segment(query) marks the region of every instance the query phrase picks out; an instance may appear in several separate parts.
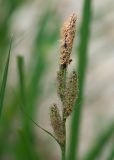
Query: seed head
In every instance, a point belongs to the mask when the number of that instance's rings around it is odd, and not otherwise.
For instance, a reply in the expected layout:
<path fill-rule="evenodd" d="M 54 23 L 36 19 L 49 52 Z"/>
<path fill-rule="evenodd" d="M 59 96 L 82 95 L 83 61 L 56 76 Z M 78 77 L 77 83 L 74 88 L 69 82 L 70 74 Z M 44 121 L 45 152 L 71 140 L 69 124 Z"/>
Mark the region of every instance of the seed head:
<path fill-rule="evenodd" d="M 52 127 L 55 134 L 57 138 L 60 143 L 60 144 L 64 144 L 65 142 L 65 136 L 63 127 L 63 123 L 59 112 L 58 108 L 56 104 L 55 104 L 51 106 L 50 111 L 50 118 Z"/>
<path fill-rule="evenodd" d="M 66 87 L 65 95 L 64 102 L 63 114 L 65 121 L 66 119 L 72 112 L 73 106 L 77 98 L 78 92 L 78 81 L 76 72 L 73 72 L 70 78 L 69 79 L 69 80 Z"/>
<path fill-rule="evenodd" d="M 69 19 L 65 22 L 61 31 L 61 40 L 60 55 L 60 63 L 61 65 L 65 65 L 67 66 L 71 61 L 70 57 L 72 49 L 74 37 L 75 37 L 76 27 L 76 23 L 77 17 L 74 13 L 73 15 L 69 17 Z"/>

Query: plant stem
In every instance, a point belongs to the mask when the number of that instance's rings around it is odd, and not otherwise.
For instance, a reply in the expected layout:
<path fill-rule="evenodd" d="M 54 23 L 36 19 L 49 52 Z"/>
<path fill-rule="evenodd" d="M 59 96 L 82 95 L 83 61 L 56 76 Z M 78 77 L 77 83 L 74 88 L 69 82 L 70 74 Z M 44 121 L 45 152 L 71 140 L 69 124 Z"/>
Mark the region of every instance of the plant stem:
<path fill-rule="evenodd" d="M 87 64 L 88 56 L 88 49 L 90 33 L 91 15 L 91 0 L 86 0 L 84 1 L 83 16 L 81 28 L 80 35 L 79 53 L 79 65 L 78 69 L 79 79 L 79 92 L 78 99 L 76 103 L 76 109 L 74 109 L 72 122 L 71 127 L 71 135 L 69 149 L 68 160 L 78 160 L 78 154 L 79 142 L 80 128 L 82 112 L 83 105 L 84 89 L 86 73 Z"/>
<path fill-rule="evenodd" d="M 65 145 L 64 145 L 62 146 L 61 147 L 61 160 L 65 160 Z"/>
<path fill-rule="evenodd" d="M 64 145 L 61 146 L 62 158 L 62 160 L 65 160 L 66 146 L 66 120 L 64 120 L 64 113 L 63 114 L 62 117 L 63 115 L 62 119 L 63 117 L 63 124 L 64 136 L 65 138 Z M 64 91 L 65 93 L 66 85 L 66 77 L 67 71 L 66 73 L 67 69 L 66 66 L 62 66 L 64 71 Z M 62 100 L 63 101 L 64 101 L 64 95 Z M 63 113 L 64 111 L 64 110 L 63 108 Z M 63 102 L 63 103 L 64 103 L 65 102 Z M 63 107 L 64 108 L 64 105 Z"/>

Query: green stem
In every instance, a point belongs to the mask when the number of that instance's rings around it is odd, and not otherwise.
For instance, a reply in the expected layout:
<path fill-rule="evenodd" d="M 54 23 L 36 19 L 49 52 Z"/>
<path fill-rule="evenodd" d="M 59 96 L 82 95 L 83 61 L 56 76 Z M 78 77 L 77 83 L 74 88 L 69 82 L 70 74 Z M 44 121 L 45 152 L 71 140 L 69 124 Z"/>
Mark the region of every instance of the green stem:
<path fill-rule="evenodd" d="M 62 146 L 61 147 L 61 160 L 65 160 L 66 159 L 65 156 L 65 145 L 64 145 Z"/>
<path fill-rule="evenodd" d="M 83 16 L 81 28 L 80 35 L 79 53 L 79 65 L 78 69 L 79 79 L 79 90 L 78 99 L 76 103 L 76 109 L 74 109 L 72 121 L 71 128 L 71 135 L 69 149 L 68 160 L 78 160 L 78 152 L 79 144 L 80 128 L 81 120 L 83 105 L 84 93 L 84 89 L 86 74 L 87 65 L 88 55 L 88 49 L 90 34 L 91 15 L 91 0 L 86 0 L 84 1 Z"/>

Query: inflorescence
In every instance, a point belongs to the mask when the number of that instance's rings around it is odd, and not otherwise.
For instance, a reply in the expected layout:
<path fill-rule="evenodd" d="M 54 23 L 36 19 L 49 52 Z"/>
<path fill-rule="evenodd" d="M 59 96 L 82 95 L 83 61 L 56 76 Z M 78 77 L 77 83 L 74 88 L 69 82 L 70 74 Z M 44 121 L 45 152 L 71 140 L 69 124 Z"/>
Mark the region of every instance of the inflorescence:
<path fill-rule="evenodd" d="M 78 93 L 78 80 L 77 75 L 75 71 L 73 71 L 71 75 L 67 79 L 67 70 L 68 66 L 72 60 L 70 59 L 71 55 L 73 44 L 74 39 L 76 30 L 76 23 L 77 17 L 74 13 L 73 15 L 69 17 L 69 18 L 64 24 L 61 31 L 61 35 L 60 54 L 60 65 L 59 70 L 57 73 L 57 92 L 62 104 L 62 115 L 61 115 L 57 106 L 57 104 L 53 104 L 50 108 L 50 117 L 51 125 L 53 129 L 55 135 L 57 139 L 60 144 L 65 146 L 66 140 L 66 130 L 65 123 L 68 116 L 72 114 L 74 104 L 76 101 Z"/>

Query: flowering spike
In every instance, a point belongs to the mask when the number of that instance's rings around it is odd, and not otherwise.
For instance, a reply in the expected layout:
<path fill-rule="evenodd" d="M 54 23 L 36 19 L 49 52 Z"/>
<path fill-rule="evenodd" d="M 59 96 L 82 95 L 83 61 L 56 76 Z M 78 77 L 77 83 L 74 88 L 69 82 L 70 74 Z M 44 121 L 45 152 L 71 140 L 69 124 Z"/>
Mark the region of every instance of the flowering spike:
<path fill-rule="evenodd" d="M 76 27 L 76 23 L 77 17 L 74 13 L 70 18 L 69 16 L 69 19 L 65 22 L 61 31 L 61 41 L 60 56 L 60 63 L 61 65 L 65 65 L 67 66 L 71 61 L 70 57 L 72 49 L 74 37 L 75 37 Z"/>
<path fill-rule="evenodd" d="M 67 84 L 65 94 L 64 100 L 64 104 L 63 113 L 64 119 L 65 121 L 67 117 L 71 114 L 73 107 L 74 104 L 77 98 L 78 92 L 78 81 L 76 72 L 73 72 L 70 78 L 69 79 L 68 83 Z"/>
<path fill-rule="evenodd" d="M 60 144 L 64 144 L 65 142 L 65 136 L 63 126 L 63 122 L 59 112 L 59 110 L 56 104 L 53 104 L 50 109 L 50 118 L 52 127 L 55 134 Z"/>

